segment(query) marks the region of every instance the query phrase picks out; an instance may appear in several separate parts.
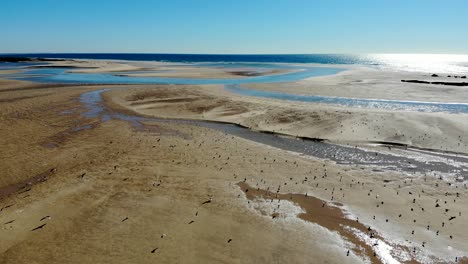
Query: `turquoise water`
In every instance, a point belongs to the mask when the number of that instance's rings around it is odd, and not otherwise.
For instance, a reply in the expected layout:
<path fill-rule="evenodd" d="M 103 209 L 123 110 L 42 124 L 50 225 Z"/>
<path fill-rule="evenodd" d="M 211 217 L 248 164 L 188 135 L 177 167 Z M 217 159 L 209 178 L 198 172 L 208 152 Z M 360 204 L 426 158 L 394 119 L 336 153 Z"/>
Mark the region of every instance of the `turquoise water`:
<path fill-rule="evenodd" d="M 268 69 L 283 69 L 296 70 L 293 72 L 263 76 L 255 76 L 237 79 L 209 79 L 187 78 L 143 77 L 137 77 L 121 76 L 110 74 L 95 73 L 91 74 L 79 73 L 68 73 L 68 68 L 33 68 L 25 71 L 20 74 L 5 76 L 10 78 L 40 82 L 78 83 L 101 84 L 183 84 L 190 85 L 221 84 L 225 85 L 225 89 L 231 92 L 242 95 L 312 103 L 331 104 L 346 107 L 353 107 L 426 112 L 468 113 L 468 104 L 456 103 L 418 102 L 390 100 L 346 98 L 342 97 L 312 96 L 304 96 L 292 94 L 241 88 L 241 85 L 246 86 L 250 83 L 264 83 L 293 82 L 308 78 L 336 74 L 344 70 L 343 69 L 334 67 L 324 67 L 298 66 L 285 64 L 269 63 L 222 62 L 218 63 L 209 62 L 195 64 L 200 67 L 243 68 L 248 68 L 260 71 Z"/>
<path fill-rule="evenodd" d="M 192 85 L 215 84 L 234 84 L 257 83 L 291 82 L 307 78 L 335 74 L 344 70 L 339 68 L 321 67 L 298 67 L 269 64 L 268 67 L 272 68 L 289 69 L 297 70 L 299 71 L 287 73 L 263 76 L 256 76 L 237 79 L 210 79 L 188 78 L 145 77 L 137 77 L 121 76 L 110 74 L 101 74 L 95 73 L 91 74 L 83 73 L 67 73 L 67 69 L 56 68 L 44 69 L 46 68 L 28 70 L 22 73 L 12 77 L 14 78 L 38 82 L 84 83 L 126 84 L 183 84 Z M 245 64 L 232 66 L 232 64 L 228 67 L 240 67 L 245 68 Z M 219 64 L 218 67 L 225 67 L 225 64 Z M 210 64 L 209 67 L 214 67 L 214 64 Z M 266 68 L 266 65 L 261 66 Z"/>
<path fill-rule="evenodd" d="M 9 70 L 23 68 L 27 67 L 36 66 L 46 65 L 48 63 L 40 63 L 22 62 L 15 62 L 13 63 L 0 63 L 0 70 Z"/>

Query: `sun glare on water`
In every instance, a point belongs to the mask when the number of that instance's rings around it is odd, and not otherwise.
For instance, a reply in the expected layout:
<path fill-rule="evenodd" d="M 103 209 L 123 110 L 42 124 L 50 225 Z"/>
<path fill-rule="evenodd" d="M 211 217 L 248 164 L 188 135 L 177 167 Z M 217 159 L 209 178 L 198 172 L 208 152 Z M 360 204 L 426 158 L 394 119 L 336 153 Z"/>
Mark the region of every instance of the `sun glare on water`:
<path fill-rule="evenodd" d="M 446 54 L 373 54 L 368 56 L 368 59 L 376 62 L 384 68 L 388 68 L 398 70 L 421 72 L 436 73 L 459 74 L 468 74 L 468 55 Z"/>

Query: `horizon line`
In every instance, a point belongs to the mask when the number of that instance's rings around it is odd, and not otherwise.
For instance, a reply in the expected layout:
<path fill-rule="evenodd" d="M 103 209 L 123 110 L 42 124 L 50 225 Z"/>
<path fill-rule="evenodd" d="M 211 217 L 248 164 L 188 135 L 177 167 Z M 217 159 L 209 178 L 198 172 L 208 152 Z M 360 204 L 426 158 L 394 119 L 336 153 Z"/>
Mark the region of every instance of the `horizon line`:
<path fill-rule="evenodd" d="M 153 52 L 5 52 L 7 53 L 0 52 L 0 55 L 11 55 L 44 54 L 133 54 L 152 55 L 150 54 L 159 55 L 462 55 L 466 56 L 468 53 L 426 53 L 397 52 L 393 53 L 391 52 L 387 52 L 377 53 L 379 52 L 363 53 L 360 52 L 356 53 L 299 53 L 191 53 Z"/>

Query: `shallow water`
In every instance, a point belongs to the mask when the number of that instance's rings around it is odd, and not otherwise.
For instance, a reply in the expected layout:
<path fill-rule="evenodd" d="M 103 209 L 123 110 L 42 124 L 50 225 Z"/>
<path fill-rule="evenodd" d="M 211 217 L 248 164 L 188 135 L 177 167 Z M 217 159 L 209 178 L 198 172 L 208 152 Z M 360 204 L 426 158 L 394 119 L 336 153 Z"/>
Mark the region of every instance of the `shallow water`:
<path fill-rule="evenodd" d="M 259 83 L 290 82 L 312 77 L 332 75 L 344 70 L 340 68 L 318 67 L 300 67 L 280 65 L 268 65 L 272 68 L 298 70 L 294 72 L 262 76 L 256 76 L 237 79 L 213 79 L 191 78 L 178 78 L 156 77 L 143 77 L 123 76 L 111 74 L 95 73 L 90 74 L 86 73 L 67 73 L 69 69 L 61 68 L 52 68 L 30 69 L 18 74 L 7 76 L 11 78 L 39 82 L 81 83 L 116 84 L 181 84 L 192 85 L 215 84 L 234 84 Z M 219 64 L 219 67 L 224 67 L 225 64 Z M 234 66 L 236 67 L 242 67 L 243 64 Z M 232 64 L 228 67 L 234 67 Z"/>
<path fill-rule="evenodd" d="M 458 103 L 447 103 L 425 102 L 391 100 L 375 99 L 362 99 L 338 97 L 306 95 L 300 95 L 285 93 L 259 90 L 243 88 L 238 85 L 225 85 L 226 90 L 241 95 L 278 99 L 283 100 L 317 103 L 331 104 L 349 107 L 372 108 L 378 109 L 393 110 L 415 111 L 422 112 L 436 112 L 459 113 L 468 113 L 468 104 Z"/>
<path fill-rule="evenodd" d="M 105 122 L 112 119 L 127 121 L 137 128 L 143 126 L 141 122 L 169 122 L 186 124 L 200 126 L 217 130 L 224 133 L 240 137 L 277 148 L 320 159 L 332 160 L 338 164 L 353 166 L 374 166 L 376 171 L 383 170 L 404 172 L 408 174 L 420 173 L 435 176 L 458 176 L 464 174 L 468 169 L 468 157 L 442 153 L 433 153 L 429 151 L 423 151 L 416 149 L 398 149 L 399 153 L 392 153 L 389 151 L 373 150 L 310 140 L 277 135 L 272 133 L 264 133 L 248 129 L 237 125 L 215 122 L 173 119 L 151 118 L 128 115 L 107 110 L 102 103 L 101 94 L 110 89 L 103 89 L 82 94 L 79 101 L 84 104 L 87 110 L 83 115 L 88 118 L 100 118 L 101 122 Z"/>
<path fill-rule="evenodd" d="M 262 76 L 255 76 L 238 79 L 209 79 L 187 78 L 145 77 L 119 76 L 121 75 L 97 73 L 90 74 L 84 73 L 69 73 L 67 68 L 51 68 L 29 69 L 19 74 L 7 75 L 5 77 L 16 79 L 40 82 L 79 83 L 102 84 L 182 84 L 193 85 L 216 84 L 224 84 L 226 90 L 241 95 L 314 103 L 329 104 L 346 107 L 371 108 L 379 109 L 427 112 L 468 113 L 468 104 L 458 103 L 420 102 L 395 100 L 363 99 L 339 97 L 299 95 L 284 93 L 241 88 L 240 84 L 248 86 L 249 83 L 262 83 L 293 82 L 308 78 L 336 74 L 344 70 L 340 68 L 320 67 L 297 66 L 285 64 L 261 63 L 224 63 L 197 63 L 196 66 L 203 67 L 242 68 L 253 68 L 260 72 L 270 69 L 283 69 L 296 70 L 293 72 Z"/>
<path fill-rule="evenodd" d="M 4 63 L 0 63 L 0 70 L 8 70 L 24 68 L 34 66 L 40 66 L 48 64 L 46 63 L 41 63 L 23 62 L 14 62 L 8 63 L 2 62 Z"/>
<path fill-rule="evenodd" d="M 316 158 L 330 160 L 340 164 L 355 166 L 374 166 L 376 171 L 387 170 L 405 172 L 409 174 L 416 173 L 435 175 L 446 175 L 457 176 L 465 174 L 468 169 L 468 157 L 426 151 L 422 152 L 416 149 L 400 149 L 396 152 L 347 146 L 309 140 L 305 140 L 254 131 L 236 125 L 212 122 L 151 118 L 146 118 L 122 114 L 109 111 L 103 106 L 101 95 L 106 89 L 81 94 L 80 100 L 87 109 L 83 114 L 86 118 L 99 118 L 102 123 L 112 119 L 128 121 L 135 127 L 142 127 L 143 121 L 174 122 L 200 126 L 209 128 L 281 149 Z M 379 100 L 373 100 L 316 96 L 305 96 L 240 88 L 241 84 L 260 82 L 281 82 L 296 81 L 300 79 L 337 73 L 343 69 L 320 67 L 300 67 L 281 64 L 249 63 L 224 63 L 216 64 L 210 63 L 204 65 L 211 67 L 239 67 L 254 66 L 261 69 L 274 68 L 283 68 L 299 70 L 295 72 L 266 76 L 258 76 L 239 79 L 204 79 L 149 77 L 149 78 L 117 76 L 110 74 L 89 74 L 67 73 L 65 68 L 47 68 L 31 69 L 12 77 L 40 82 L 99 83 L 133 83 L 192 84 L 224 84 L 227 90 L 241 95 L 264 97 L 285 100 L 332 104 L 350 107 L 356 107 L 379 108 L 395 110 L 428 111 L 432 112 L 439 111 L 454 113 L 468 112 L 468 105 L 462 104 L 445 104 Z M 92 127 L 80 127 L 77 131 L 88 129 Z"/>

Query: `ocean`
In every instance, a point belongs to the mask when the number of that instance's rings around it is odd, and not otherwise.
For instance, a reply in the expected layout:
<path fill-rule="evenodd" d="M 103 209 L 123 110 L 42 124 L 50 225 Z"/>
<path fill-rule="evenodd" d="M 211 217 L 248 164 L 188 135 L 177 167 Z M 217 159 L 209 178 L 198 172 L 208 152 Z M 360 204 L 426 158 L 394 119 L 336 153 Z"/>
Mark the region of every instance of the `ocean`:
<path fill-rule="evenodd" d="M 237 63 L 241 62 L 252 63 L 294 63 L 303 64 L 308 63 L 329 65 L 331 64 L 354 65 L 362 65 L 390 70 L 435 73 L 460 74 L 468 74 L 468 55 L 444 54 L 366 54 L 362 55 L 342 54 L 280 54 L 244 55 L 222 54 L 155 54 L 133 53 L 27 53 L 25 54 L 1 54 L 0 56 L 35 57 L 48 58 L 89 59 L 125 60 L 134 61 L 156 61 L 169 62 L 192 63 L 205 63 L 212 62 Z"/>

